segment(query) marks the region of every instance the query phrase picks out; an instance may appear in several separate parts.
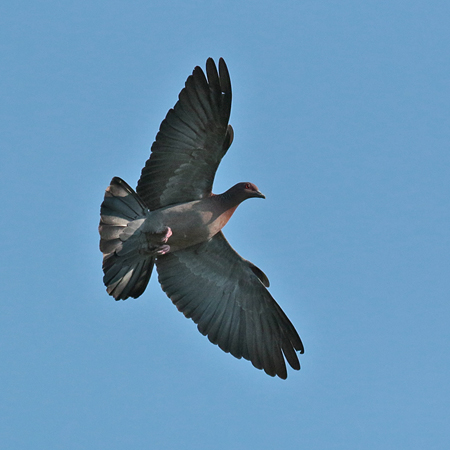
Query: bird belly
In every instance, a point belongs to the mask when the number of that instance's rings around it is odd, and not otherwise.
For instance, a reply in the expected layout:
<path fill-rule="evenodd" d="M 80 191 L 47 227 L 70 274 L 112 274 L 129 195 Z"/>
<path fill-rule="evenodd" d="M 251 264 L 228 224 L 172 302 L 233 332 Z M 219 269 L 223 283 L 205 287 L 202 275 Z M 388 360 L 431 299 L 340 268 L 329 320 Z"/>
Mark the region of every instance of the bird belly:
<path fill-rule="evenodd" d="M 179 250 L 207 241 L 221 230 L 226 224 L 236 208 L 230 210 L 224 211 L 220 209 L 211 207 L 211 203 L 205 199 L 165 208 L 151 212 L 148 218 L 148 225 L 145 230 L 150 233 L 159 232 L 166 227 L 170 228 L 172 233 L 167 242 L 170 247 L 170 252 Z"/>

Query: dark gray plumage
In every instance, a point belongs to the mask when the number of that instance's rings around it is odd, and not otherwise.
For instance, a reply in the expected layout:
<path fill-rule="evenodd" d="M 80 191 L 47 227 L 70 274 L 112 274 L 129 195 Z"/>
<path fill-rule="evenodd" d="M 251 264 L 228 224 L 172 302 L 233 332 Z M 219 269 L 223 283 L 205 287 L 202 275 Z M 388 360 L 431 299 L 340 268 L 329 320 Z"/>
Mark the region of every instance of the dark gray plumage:
<path fill-rule="evenodd" d="M 113 178 L 101 206 L 100 235 L 100 248 L 103 253 L 104 282 L 108 293 L 117 300 L 140 296 L 146 288 L 155 262 L 162 288 L 181 312 L 198 324 L 198 330 L 225 351 L 236 357 L 250 360 L 254 366 L 272 376 L 287 377 L 284 357 L 295 370 L 301 369 L 296 352 L 303 353 L 303 345 L 294 327 L 267 290 L 269 283 L 267 276 L 255 265 L 239 256 L 227 242 L 221 231 L 239 204 L 248 198 L 265 198 L 253 183 L 239 183 L 220 195 L 212 195 L 212 185 L 217 167 L 233 141 L 233 130 L 228 123 L 231 107 L 231 84 L 225 61 L 219 59 L 219 72 L 210 57 L 206 64 L 207 79 L 199 66 L 194 69 L 174 108 L 170 110 L 161 125 L 135 191 L 120 178 Z"/>

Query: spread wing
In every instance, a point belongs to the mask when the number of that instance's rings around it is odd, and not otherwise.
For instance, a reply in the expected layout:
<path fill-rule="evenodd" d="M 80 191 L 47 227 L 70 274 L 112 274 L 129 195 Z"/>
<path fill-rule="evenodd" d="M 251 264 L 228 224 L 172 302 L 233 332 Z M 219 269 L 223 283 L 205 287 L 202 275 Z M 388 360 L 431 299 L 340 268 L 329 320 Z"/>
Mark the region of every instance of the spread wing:
<path fill-rule="evenodd" d="M 151 155 L 142 171 L 136 191 L 151 211 L 168 205 L 201 199 L 210 195 L 215 174 L 218 166 L 233 140 L 233 130 L 228 124 L 231 108 L 231 84 L 227 67 L 223 59 L 219 59 L 219 73 L 213 60 L 209 58 L 206 63 L 207 78 L 200 67 L 195 68 L 192 75 L 188 77 L 184 88 L 179 95 L 179 100 L 163 121 L 151 149 Z"/>
<path fill-rule="evenodd" d="M 283 354 L 293 369 L 299 370 L 300 366 L 296 351 L 303 353 L 303 346 L 300 338 L 294 327 L 282 310 L 264 286 L 268 284 L 267 278 L 260 270 L 238 255 L 220 232 L 209 241 L 172 253 L 157 258 L 156 264 L 162 288 L 181 312 L 188 318 L 192 318 L 201 333 L 208 336 L 209 340 L 237 358 L 244 358 L 251 361 L 254 366 L 264 370 L 267 374 L 285 379 L 287 375 Z"/>

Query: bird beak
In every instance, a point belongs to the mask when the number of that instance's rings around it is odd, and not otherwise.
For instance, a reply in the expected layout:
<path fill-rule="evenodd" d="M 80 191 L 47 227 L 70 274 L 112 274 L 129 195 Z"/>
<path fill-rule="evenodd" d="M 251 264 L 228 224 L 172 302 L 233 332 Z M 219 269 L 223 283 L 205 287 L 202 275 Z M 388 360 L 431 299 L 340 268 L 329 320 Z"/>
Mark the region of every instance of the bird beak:
<path fill-rule="evenodd" d="M 260 191 L 256 191 L 255 193 L 255 197 L 261 198 L 265 199 L 266 198 L 264 194 L 263 195 Z"/>

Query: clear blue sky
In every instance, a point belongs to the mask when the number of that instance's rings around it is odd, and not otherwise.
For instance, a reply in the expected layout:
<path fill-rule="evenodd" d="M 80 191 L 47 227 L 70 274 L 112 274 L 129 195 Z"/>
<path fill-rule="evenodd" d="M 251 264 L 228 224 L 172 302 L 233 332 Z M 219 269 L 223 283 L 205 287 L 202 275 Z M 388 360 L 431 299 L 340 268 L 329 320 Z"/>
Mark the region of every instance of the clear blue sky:
<path fill-rule="evenodd" d="M 0 5 L 0 171 L 4 195 L 1 206 L 0 395 L 0 448 L 11 449 L 102 449 L 272 450 L 447 449 L 450 442 L 450 210 L 450 3 L 446 1 L 140 1 L 17 1 Z M 225 57 L 231 74 L 234 95 L 231 119 L 236 139 L 219 169 L 214 192 L 222 192 L 238 181 L 253 181 L 268 199 L 245 201 L 223 231 L 238 253 L 261 267 L 272 281 L 270 290 L 295 325 L 305 345 L 301 372 L 290 371 L 287 381 L 272 378 L 213 346 L 180 314 L 159 287 L 155 275 L 142 298 L 117 303 L 104 292 L 97 228 L 104 189 L 115 174 L 135 186 L 158 127 L 195 65 L 203 66 L 207 57 Z"/>

